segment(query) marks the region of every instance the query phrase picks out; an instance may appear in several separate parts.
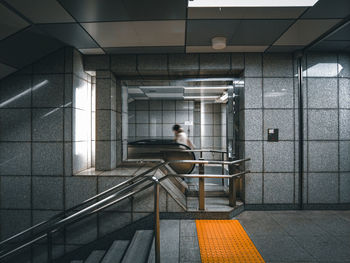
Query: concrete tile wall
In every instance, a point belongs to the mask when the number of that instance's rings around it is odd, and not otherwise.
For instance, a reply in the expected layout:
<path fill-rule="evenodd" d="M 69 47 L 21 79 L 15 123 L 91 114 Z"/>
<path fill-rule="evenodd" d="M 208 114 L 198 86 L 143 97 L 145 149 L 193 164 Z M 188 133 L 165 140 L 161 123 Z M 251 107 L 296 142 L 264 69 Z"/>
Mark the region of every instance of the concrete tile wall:
<path fill-rule="evenodd" d="M 350 191 L 349 174 L 345 173 L 350 169 L 348 165 L 350 136 L 348 136 L 350 115 L 347 114 L 348 106 L 350 85 L 349 78 L 349 66 L 350 59 L 348 54 L 326 53 L 309 53 L 305 58 L 306 69 L 305 72 L 306 81 L 305 90 L 305 105 L 306 116 L 304 124 L 306 128 L 305 144 L 307 157 L 306 178 L 306 202 L 309 204 L 316 204 L 321 203 L 336 204 L 350 203 L 346 196 Z"/>
<path fill-rule="evenodd" d="M 96 142 L 95 165 L 96 170 L 111 170 L 121 163 L 122 157 L 122 97 L 122 90 L 121 83 L 115 79 L 115 77 L 113 73 L 109 71 L 97 70 L 96 74 L 96 133 L 95 138 Z"/>
<path fill-rule="evenodd" d="M 80 77 L 76 74 L 78 65 L 73 67 L 73 60 L 79 54 L 68 47 L 59 50 L 22 70 L 15 73 L 0 81 L 0 213 L 0 236 L 1 240 L 14 234 L 45 218 L 44 214 L 51 216 L 65 209 L 65 178 L 72 175 L 73 167 L 72 151 L 73 147 L 72 141 L 73 101 L 73 92 L 75 85 L 81 84 Z"/>
<path fill-rule="evenodd" d="M 200 115 L 201 119 L 200 125 L 201 133 L 201 145 L 202 149 L 211 149 L 222 150 L 220 149 L 226 150 L 226 108 L 224 104 L 212 103 L 208 103 L 202 102 L 201 105 Z M 218 159 L 211 153 L 203 153 L 203 158 L 208 159 Z M 219 155 L 218 158 L 221 158 Z"/>
<path fill-rule="evenodd" d="M 134 101 L 128 104 L 128 140 L 133 141 L 151 138 L 166 139 L 173 139 L 174 135 L 172 131 L 172 126 L 176 123 L 180 124 L 184 129 L 192 142 L 197 148 L 216 149 L 226 148 L 225 136 L 226 130 L 226 108 L 219 104 L 210 104 L 190 101 L 168 100 L 159 101 L 153 100 L 148 101 Z M 211 154 L 205 154 L 204 158 L 214 158 Z M 190 122 L 192 125 L 185 125 L 186 122 Z"/>
<path fill-rule="evenodd" d="M 70 114 L 71 118 L 72 133 L 71 137 L 72 143 L 72 156 L 73 160 L 72 165 L 73 175 L 92 166 L 92 160 L 91 155 L 95 152 L 91 150 L 94 143 L 92 140 L 92 133 L 95 129 L 92 125 L 92 121 L 95 116 L 92 111 L 93 107 L 92 103 L 95 99 L 95 94 L 92 93 L 92 77 L 85 72 L 83 66 L 83 57 L 78 51 L 74 50 L 73 53 L 73 76 L 72 105 L 72 110 Z"/>
<path fill-rule="evenodd" d="M 172 131 L 172 126 L 177 123 L 181 125 L 184 129 L 192 142 L 194 142 L 194 138 L 198 137 L 197 130 L 195 127 L 194 117 L 195 105 L 193 101 L 162 100 L 152 100 L 148 101 L 133 101 L 128 104 L 128 140 L 133 141 L 152 138 L 165 139 L 173 139 L 174 135 Z M 189 122 L 191 125 L 184 125 Z"/>
<path fill-rule="evenodd" d="M 239 143 L 243 153 L 253 159 L 245 166 L 253 172 L 246 177 L 246 203 L 251 204 L 296 204 L 298 200 L 298 112 L 297 73 L 296 64 L 292 54 L 245 54 L 245 82 L 243 103 L 240 107 L 240 123 L 243 128 Z M 349 54 L 328 54 L 311 53 L 306 55 L 304 61 L 304 131 L 304 202 L 308 204 L 332 204 L 349 203 L 349 195 L 350 187 L 349 181 L 350 132 L 350 117 L 349 104 L 350 99 L 349 62 Z M 279 142 L 267 142 L 267 128 L 279 128 Z"/>
<path fill-rule="evenodd" d="M 240 153 L 247 157 L 251 157 L 252 160 L 246 164 L 246 169 L 250 169 L 252 173 L 246 176 L 245 183 L 245 198 L 247 204 L 295 204 L 295 147 L 296 143 L 295 134 L 295 107 L 294 66 L 292 54 L 265 54 L 251 53 L 245 55 L 245 86 L 242 91 L 239 119 L 240 126 L 239 143 L 241 149 Z M 267 128 L 275 128 L 279 129 L 279 142 L 267 142 Z"/>

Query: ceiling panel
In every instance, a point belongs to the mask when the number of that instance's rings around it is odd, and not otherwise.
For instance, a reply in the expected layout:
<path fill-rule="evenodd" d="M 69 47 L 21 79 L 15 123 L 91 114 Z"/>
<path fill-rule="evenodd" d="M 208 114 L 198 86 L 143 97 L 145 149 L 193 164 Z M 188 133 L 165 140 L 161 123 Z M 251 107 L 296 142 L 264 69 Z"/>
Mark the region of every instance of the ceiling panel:
<path fill-rule="evenodd" d="M 189 20 L 187 23 L 187 30 L 186 45 L 192 45 L 199 46 L 201 45 L 206 46 L 211 45 L 211 38 L 218 36 L 225 36 L 229 40 L 239 25 L 240 20 Z"/>
<path fill-rule="evenodd" d="M 252 46 L 262 46 L 269 45 L 274 41 L 292 24 L 294 20 L 189 20 L 187 30 L 187 40 L 186 45 L 193 46 L 207 46 L 211 45 L 211 38 L 219 36 L 223 36 L 227 38 L 227 45 L 237 45 L 241 46 L 245 45 Z"/>
<path fill-rule="evenodd" d="M 269 45 L 273 43 L 295 20 L 242 20 L 237 30 L 233 36 L 229 44 L 234 45 Z"/>
<path fill-rule="evenodd" d="M 63 44 L 57 40 L 43 34 L 32 26 L 29 28 L 11 36 L 4 40 L 0 42 L 0 60 L 9 65 L 19 68 L 29 64 L 35 61 L 59 48 L 63 46 Z"/>
<path fill-rule="evenodd" d="M 65 23 L 63 24 L 52 24 L 38 25 L 37 27 L 49 35 L 59 40 L 68 45 L 73 46 L 79 49 L 82 48 L 94 48 L 98 47 L 98 46 L 85 30 L 77 23 Z"/>
<path fill-rule="evenodd" d="M 185 33 L 185 20 L 173 20 L 169 21 L 144 21 L 122 22 L 113 22 L 91 23 L 82 23 L 82 25 L 95 40 L 99 43 L 101 47 L 124 47 L 147 46 L 175 46 L 184 45 Z"/>
<path fill-rule="evenodd" d="M 277 8 L 232 8 L 229 7 L 225 8 L 188 8 L 188 18 L 191 19 L 295 19 L 299 17 L 306 9 L 305 7 Z"/>
<path fill-rule="evenodd" d="M 329 37 L 326 39 L 329 40 L 348 41 L 350 40 L 350 39 L 350 21 L 348 24 L 343 27 L 339 30 L 337 31 Z"/>
<path fill-rule="evenodd" d="M 11 11 L 3 5 L 0 2 L 0 40 L 1 40 L 18 31 L 30 25 L 29 24 L 23 19 Z"/>
<path fill-rule="evenodd" d="M 350 15 L 350 1 L 348 0 L 319 0 L 319 2 L 317 3 L 312 7 L 306 11 L 302 18 L 321 19 L 326 19 L 344 18 Z"/>
<path fill-rule="evenodd" d="M 267 46 L 228 46 L 224 49 L 220 50 L 215 50 L 210 46 L 186 46 L 186 52 L 189 53 L 212 53 L 231 52 L 263 52 L 269 47 Z"/>
<path fill-rule="evenodd" d="M 186 19 L 186 14 L 187 0 L 150 0 L 146 1 L 132 0 L 122 1 L 124 0 L 82 0 L 78 1 L 66 0 L 58 0 L 79 22 L 117 21 L 126 21 L 131 20 L 135 21 L 150 20 L 183 19 Z"/>
<path fill-rule="evenodd" d="M 1 63 L 0 64 L 0 79 L 1 79 L 16 71 L 17 69 L 6 65 Z"/>
<path fill-rule="evenodd" d="M 156 54 L 175 53 L 184 53 L 185 47 L 183 46 L 166 46 L 168 47 L 160 46 L 144 47 L 140 46 L 142 47 L 126 47 L 116 48 L 112 47 L 103 49 L 109 54 Z"/>
<path fill-rule="evenodd" d="M 13 7 L 23 15 L 29 19 L 34 23 L 55 23 L 74 22 L 74 20 L 62 6 L 55 0 L 7 0 L 5 1 Z"/>
<path fill-rule="evenodd" d="M 273 45 L 290 45 L 288 46 L 297 45 L 307 45 L 327 31 L 335 25 L 341 20 L 337 19 L 317 20 L 299 20 L 288 29 Z"/>

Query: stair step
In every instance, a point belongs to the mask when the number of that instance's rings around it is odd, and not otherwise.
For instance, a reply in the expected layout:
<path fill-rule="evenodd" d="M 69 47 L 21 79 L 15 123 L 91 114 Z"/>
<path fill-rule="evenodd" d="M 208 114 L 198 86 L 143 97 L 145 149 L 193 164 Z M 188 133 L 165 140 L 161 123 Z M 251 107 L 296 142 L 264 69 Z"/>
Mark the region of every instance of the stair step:
<path fill-rule="evenodd" d="M 148 261 L 148 258 L 153 239 L 153 230 L 140 230 L 135 232 L 135 234 L 122 261 L 122 263 L 144 263 Z"/>
<path fill-rule="evenodd" d="M 85 261 L 84 263 L 99 263 L 105 254 L 107 252 L 103 250 L 96 250 L 92 252 Z"/>
<path fill-rule="evenodd" d="M 149 254 L 148 261 L 146 262 L 151 263 L 155 263 L 155 240 L 153 237 L 151 249 Z"/>
<path fill-rule="evenodd" d="M 129 244 L 129 241 L 125 240 L 116 240 L 118 241 L 114 241 L 110 248 L 109 248 L 102 261 L 100 262 L 103 263 L 119 263 L 123 257 L 124 254 Z"/>

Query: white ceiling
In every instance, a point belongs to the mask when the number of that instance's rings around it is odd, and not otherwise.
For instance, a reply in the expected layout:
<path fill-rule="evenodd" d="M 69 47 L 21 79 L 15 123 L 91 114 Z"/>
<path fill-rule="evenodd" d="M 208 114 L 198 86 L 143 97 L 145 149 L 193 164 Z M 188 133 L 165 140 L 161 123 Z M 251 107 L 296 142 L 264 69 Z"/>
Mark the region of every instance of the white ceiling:
<path fill-rule="evenodd" d="M 149 21 L 115 22 L 86 23 L 82 23 L 82 25 L 93 38 L 103 47 L 126 47 L 149 46 L 180 46 L 185 44 L 185 20 L 176 20 L 172 21 Z"/>

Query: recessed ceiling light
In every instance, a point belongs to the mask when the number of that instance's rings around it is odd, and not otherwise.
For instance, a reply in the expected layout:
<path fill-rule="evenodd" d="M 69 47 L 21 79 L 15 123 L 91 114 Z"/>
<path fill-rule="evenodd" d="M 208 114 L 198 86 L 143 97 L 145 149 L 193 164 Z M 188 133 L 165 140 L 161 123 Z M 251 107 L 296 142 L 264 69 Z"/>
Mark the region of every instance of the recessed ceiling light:
<path fill-rule="evenodd" d="M 204 86 L 202 87 L 184 87 L 185 90 L 209 90 L 207 89 L 212 90 L 224 90 L 229 88 L 228 86 L 224 86 L 220 87 L 221 86 L 215 87 Z"/>
<path fill-rule="evenodd" d="M 141 89 L 137 88 L 128 88 L 128 93 L 131 94 L 143 94 L 143 91 Z"/>
<path fill-rule="evenodd" d="M 219 96 L 185 96 L 183 97 L 186 101 L 186 99 L 189 100 L 213 100 L 218 99 Z"/>
<path fill-rule="evenodd" d="M 188 3 L 188 7 L 303 7 L 312 6 L 316 4 L 319 0 L 215 0 L 217 1 L 209 0 L 189 0 Z"/>

